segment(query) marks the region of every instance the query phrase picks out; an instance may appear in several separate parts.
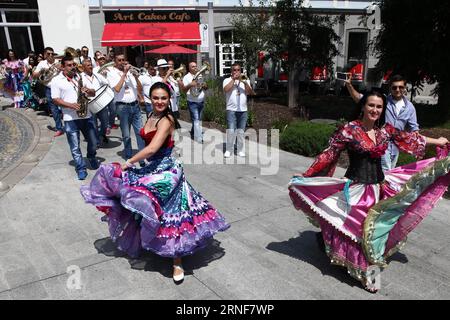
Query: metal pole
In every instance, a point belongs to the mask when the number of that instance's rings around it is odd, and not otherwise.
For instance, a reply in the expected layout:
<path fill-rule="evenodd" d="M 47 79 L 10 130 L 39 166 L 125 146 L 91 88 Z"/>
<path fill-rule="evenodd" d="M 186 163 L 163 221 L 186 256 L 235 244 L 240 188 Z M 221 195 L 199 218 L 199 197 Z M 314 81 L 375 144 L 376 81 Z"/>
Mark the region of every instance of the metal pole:
<path fill-rule="evenodd" d="M 215 77 L 216 75 L 216 50 L 214 29 L 214 21 L 213 2 L 208 2 L 208 29 L 209 57 L 209 62 L 211 66 L 211 70 L 210 73 L 211 77 Z"/>

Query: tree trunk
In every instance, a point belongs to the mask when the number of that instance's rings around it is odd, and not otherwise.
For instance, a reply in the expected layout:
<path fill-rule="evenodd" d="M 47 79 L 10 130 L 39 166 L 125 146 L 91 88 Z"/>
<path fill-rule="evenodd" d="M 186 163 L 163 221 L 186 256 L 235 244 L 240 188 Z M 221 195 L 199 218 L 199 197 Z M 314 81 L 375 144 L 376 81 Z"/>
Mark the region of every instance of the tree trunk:
<path fill-rule="evenodd" d="M 298 103 L 299 81 L 299 74 L 298 69 L 296 66 L 292 66 L 289 68 L 288 85 L 288 107 L 290 108 L 294 108 L 298 107 Z"/>
<path fill-rule="evenodd" d="M 442 120 L 446 122 L 446 121 L 450 120 L 450 82 L 440 82 L 439 85 L 439 91 L 438 95 L 439 95 L 438 99 L 439 113 Z"/>

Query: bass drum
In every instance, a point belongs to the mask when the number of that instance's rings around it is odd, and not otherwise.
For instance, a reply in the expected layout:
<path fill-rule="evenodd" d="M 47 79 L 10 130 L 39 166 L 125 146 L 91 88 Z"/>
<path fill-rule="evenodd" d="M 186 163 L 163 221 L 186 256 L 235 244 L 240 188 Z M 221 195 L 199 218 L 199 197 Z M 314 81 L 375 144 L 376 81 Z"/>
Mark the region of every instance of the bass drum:
<path fill-rule="evenodd" d="M 111 102 L 114 98 L 114 91 L 109 86 L 105 84 L 98 89 L 96 91 L 95 97 L 94 97 L 89 101 L 88 105 L 88 109 L 94 114 L 98 113 L 111 103 Z"/>

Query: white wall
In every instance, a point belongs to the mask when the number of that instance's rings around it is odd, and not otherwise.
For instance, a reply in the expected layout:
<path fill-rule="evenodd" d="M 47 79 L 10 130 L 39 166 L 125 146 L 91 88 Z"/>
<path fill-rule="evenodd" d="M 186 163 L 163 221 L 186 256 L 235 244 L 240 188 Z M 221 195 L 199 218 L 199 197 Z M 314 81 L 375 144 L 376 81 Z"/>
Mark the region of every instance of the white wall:
<path fill-rule="evenodd" d="M 76 49 L 86 45 L 89 49 L 89 55 L 93 57 L 93 48 L 91 30 L 89 16 L 89 9 L 88 0 L 66 0 L 62 1 L 46 0 L 38 0 L 38 4 L 43 38 L 45 47 L 52 47 L 56 53 L 62 53 L 66 47 L 72 47 Z"/>

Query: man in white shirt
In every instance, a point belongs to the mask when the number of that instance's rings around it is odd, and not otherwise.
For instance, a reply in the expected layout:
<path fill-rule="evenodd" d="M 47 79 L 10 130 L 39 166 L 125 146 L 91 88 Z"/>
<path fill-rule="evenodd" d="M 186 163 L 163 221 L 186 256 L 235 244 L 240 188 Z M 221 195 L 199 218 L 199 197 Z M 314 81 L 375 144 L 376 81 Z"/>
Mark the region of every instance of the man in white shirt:
<path fill-rule="evenodd" d="M 237 146 L 238 156 L 245 157 L 244 133 L 247 122 L 247 95 L 256 95 L 250 85 L 250 80 L 241 80 L 241 66 L 235 62 L 232 66 L 232 72 L 231 77 L 224 80 L 223 87 L 226 97 L 227 129 L 227 134 L 226 151 L 223 156 L 228 159 L 234 152 L 234 145 L 237 137 Z"/>
<path fill-rule="evenodd" d="M 143 127 L 141 114 L 138 99 L 143 100 L 141 93 L 142 91 L 142 86 L 138 78 L 138 75 L 133 75 L 130 71 L 131 65 L 125 63 L 126 60 L 124 54 L 115 55 L 115 66 L 110 69 L 107 74 L 107 79 L 110 86 L 115 92 L 115 101 L 117 108 L 117 112 L 120 119 L 120 125 L 124 146 L 123 157 L 126 161 L 132 157 L 132 147 L 130 133 L 131 126 L 133 126 L 139 150 L 141 150 L 146 146 L 140 135 L 140 129 Z M 141 165 L 146 164 L 142 162 Z"/>
<path fill-rule="evenodd" d="M 86 88 L 96 91 L 103 85 L 108 85 L 107 81 L 102 75 L 93 72 L 93 67 L 91 61 L 87 59 L 83 61 L 83 68 L 84 72 L 80 75 L 83 77 L 83 83 Z M 94 121 L 96 128 L 97 139 L 97 143 L 100 144 L 100 137 L 103 143 L 107 144 L 109 141 L 107 137 L 107 130 L 109 123 L 109 114 L 108 105 L 94 115 L 93 116 Z M 100 120 L 100 129 L 98 126 L 98 120 Z"/>
<path fill-rule="evenodd" d="M 97 143 L 96 139 L 95 126 L 90 112 L 88 110 L 86 117 L 80 117 L 77 112 L 80 110 L 80 104 L 78 103 L 79 87 L 79 80 L 80 76 L 76 74 L 76 64 L 72 57 L 65 56 L 62 60 L 63 71 L 52 80 L 51 89 L 51 95 L 54 103 L 64 109 L 64 124 L 68 142 L 72 156 L 74 161 L 77 174 L 79 180 L 84 180 L 87 176 L 86 165 L 80 149 L 80 130 L 87 141 L 87 156 L 91 169 L 96 170 L 99 166 L 96 156 L 96 147 Z M 86 96 L 94 96 L 96 92 L 83 86 L 81 90 Z"/>
<path fill-rule="evenodd" d="M 191 132 L 191 137 L 200 144 L 203 140 L 202 128 L 201 123 L 204 106 L 204 101 L 205 95 L 204 91 L 207 87 L 206 83 L 201 83 L 200 84 L 198 80 L 194 80 L 194 76 L 198 71 L 197 62 L 190 62 L 188 66 L 190 72 L 186 74 L 183 79 L 183 91 L 187 93 L 187 103 L 191 118 L 192 123 Z M 193 94 L 193 90 L 200 93 L 197 95 Z"/>
<path fill-rule="evenodd" d="M 48 108 L 52 115 L 55 122 L 55 130 L 56 132 L 54 136 L 56 137 L 60 136 L 64 134 L 62 119 L 63 116 L 61 108 L 54 104 L 51 95 L 51 81 L 46 87 L 46 96 L 48 103 Z M 44 60 L 39 63 L 33 73 L 33 78 L 37 79 L 40 75 L 43 72 L 51 67 L 51 65 L 55 63 L 55 55 L 53 48 L 47 46 L 44 50 Z"/>
<path fill-rule="evenodd" d="M 106 131 L 106 135 L 110 135 L 111 133 L 111 129 L 116 129 L 120 128 L 115 124 L 115 119 L 117 115 L 117 110 L 116 105 L 114 99 L 108 106 L 108 112 L 109 118 L 108 125 Z M 97 64 L 97 66 L 93 68 L 93 73 L 98 74 L 99 69 L 107 63 L 109 63 L 107 60 L 106 56 L 101 52 L 100 51 L 96 51 L 94 57 L 95 60 Z M 101 76 L 106 77 L 108 68 L 106 70 L 102 71 L 102 72 Z"/>
<path fill-rule="evenodd" d="M 180 89 L 179 83 L 172 76 L 172 71 L 170 70 L 170 66 L 168 62 L 164 59 L 159 59 L 157 62 L 157 67 L 159 75 L 154 78 L 154 83 L 159 82 L 157 81 L 166 83 L 170 87 L 171 93 L 170 106 L 174 116 L 177 119 L 179 119 L 179 116 L 177 96 L 179 95 Z"/>
<path fill-rule="evenodd" d="M 145 105 L 145 110 L 148 118 L 149 115 L 153 110 L 150 97 L 149 95 L 150 93 L 150 89 L 153 84 L 161 80 L 159 77 L 151 76 L 149 70 L 145 73 L 140 75 L 139 78 L 143 88 L 143 94 Z M 151 69 L 150 68 L 149 63 L 147 62 L 143 65 L 147 64 L 148 68 L 147 70 Z"/>

